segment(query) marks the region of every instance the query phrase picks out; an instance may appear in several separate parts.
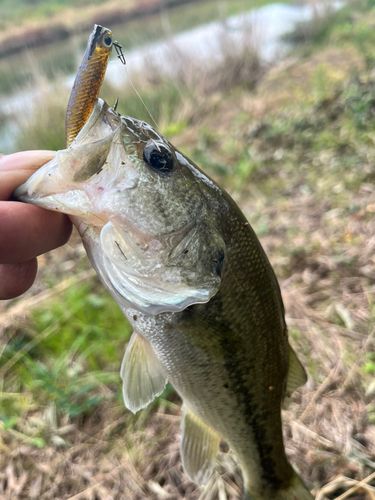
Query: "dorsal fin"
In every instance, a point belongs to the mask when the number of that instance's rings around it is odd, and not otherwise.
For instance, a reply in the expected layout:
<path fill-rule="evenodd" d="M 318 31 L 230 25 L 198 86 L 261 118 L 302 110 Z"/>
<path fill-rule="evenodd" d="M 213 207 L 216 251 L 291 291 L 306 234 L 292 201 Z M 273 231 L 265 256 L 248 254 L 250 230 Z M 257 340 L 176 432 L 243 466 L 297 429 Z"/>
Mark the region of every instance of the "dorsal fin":
<path fill-rule="evenodd" d="M 125 406 L 134 413 L 148 405 L 154 398 L 162 393 L 166 385 L 167 381 L 160 363 L 150 345 L 141 335 L 134 331 L 123 359 L 120 374 L 123 380 L 123 394 Z"/>
<path fill-rule="evenodd" d="M 220 436 L 212 428 L 207 425 L 191 410 L 184 406 L 183 409 L 183 417 L 181 423 L 182 437 L 180 449 L 181 459 L 185 472 L 191 480 L 197 484 L 206 484 L 212 473 L 219 448 L 220 440 Z"/>

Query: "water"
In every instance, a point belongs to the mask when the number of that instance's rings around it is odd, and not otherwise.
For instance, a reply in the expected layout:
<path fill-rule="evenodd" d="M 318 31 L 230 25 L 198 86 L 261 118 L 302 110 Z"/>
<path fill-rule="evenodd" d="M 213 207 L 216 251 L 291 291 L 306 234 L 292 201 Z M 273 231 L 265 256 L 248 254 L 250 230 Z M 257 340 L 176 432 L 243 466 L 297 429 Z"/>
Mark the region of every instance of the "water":
<path fill-rule="evenodd" d="M 291 31 L 297 22 L 310 20 L 315 13 L 310 5 L 296 4 L 284 4 L 276 3 L 228 17 L 221 21 L 210 22 L 174 35 L 170 35 L 165 39 L 134 47 L 134 39 L 140 43 L 144 40 L 146 32 L 151 39 L 161 33 L 148 31 L 145 27 L 136 29 L 138 36 L 130 36 L 124 46 L 129 74 L 148 70 L 153 64 L 157 64 L 159 72 L 174 77 L 176 70 L 176 57 L 194 61 L 195 67 L 206 66 L 223 56 L 223 44 L 230 46 L 232 51 L 249 43 L 254 45 L 263 61 L 272 61 L 284 57 L 288 49 L 288 45 L 282 41 L 282 36 Z M 0 116 L 5 124 L 0 130 L 0 152 L 11 152 L 14 147 L 17 128 L 13 115 L 20 114 L 28 117 L 32 116 L 34 106 L 49 92 L 53 89 L 57 81 L 67 95 L 67 100 L 75 77 L 75 73 L 84 52 L 87 41 L 87 36 L 50 46 L 41 64 L 37 51 L 25 53 L 12 59 L 13 69 L 9 72 L 17 83 L 19 90 L 9 94 L 9 89 L 16 85 L 11 79 L 0 92 Z M 113 53 L 105 78 L 116 88 L 122 89 L 128 78 L 127 72 Z M 173 20 L 165 15 L 162 19 L 164 34 L 170 32 Z M 330 3 L 332 8 L 338 9 L 344 4 L 341 0 Z M 0 66 L 0 79 L 5 70 L 4 61 Z M 35 83 L 32 87 L 24 83 L 31 80 Z M 123 28 L 124 32 L 129 34 L 131 30 Z M 120 33 L 121 29 L 115 29 L 115 33 Z M 124 43 L 118 34 L 118 39 Z"/>

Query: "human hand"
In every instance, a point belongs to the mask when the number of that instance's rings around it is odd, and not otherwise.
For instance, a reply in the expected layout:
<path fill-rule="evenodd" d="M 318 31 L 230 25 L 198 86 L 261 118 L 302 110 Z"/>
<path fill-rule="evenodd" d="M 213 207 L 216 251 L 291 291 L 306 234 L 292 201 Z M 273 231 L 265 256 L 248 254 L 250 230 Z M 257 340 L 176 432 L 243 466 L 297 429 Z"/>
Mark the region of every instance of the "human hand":
<path fill-rule="evenodd" d="M 50 151 L 26 151 L 5 156 L 0 154 L 0 300 L 13 298 L 25 292 L 34 282 L 37 270 L 37 256 L 65 244 L 69 239 L 72 228 L 72 224 L 67 216 L 59 213 L 55 213 L 41 208 L 16 201 L 8 201 L 16 188 L 27 180 L 36 170 L 54 157 L 56 152 Z"/>

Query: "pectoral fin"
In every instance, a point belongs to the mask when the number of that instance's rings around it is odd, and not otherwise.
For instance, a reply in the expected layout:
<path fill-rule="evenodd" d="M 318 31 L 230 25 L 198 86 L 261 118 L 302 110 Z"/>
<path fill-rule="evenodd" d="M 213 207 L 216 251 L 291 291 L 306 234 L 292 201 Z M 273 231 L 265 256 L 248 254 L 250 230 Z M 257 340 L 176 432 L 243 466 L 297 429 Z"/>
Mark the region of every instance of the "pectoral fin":
<path fill-rule="evenodd" d="M 181 424 L 182 436 L 180 451 L 182 462 L 185 472 L 191 480 L 197 484 L 206 484 L 213 471 L 215 460 L 219 449 L 220 437 L 212 428 L 208 426 L 192 411 L 185 407 L 183 409 L 183 416 Z"/>
<path fill-rule="evenodd" d="M 162 393 L 166 385 L 167 380 L 163 373 L 162 367 L 150 345 L 140 334 L 134 331 L 123 359 L 120 374 L 123 380 L 123 394 L 125 406 L 134 413 L 148 405 L 154 398 Z"/>
<path fill-rule="evenodd" d="M 295 389 L 305 384 L 307 380 L 307 376 L 306 372 L 298 358 L 293 349 L 289 345 L 289 368 L 287 380 L 286 391 L 286 397 L 288 397 L 293 393 Z"/>

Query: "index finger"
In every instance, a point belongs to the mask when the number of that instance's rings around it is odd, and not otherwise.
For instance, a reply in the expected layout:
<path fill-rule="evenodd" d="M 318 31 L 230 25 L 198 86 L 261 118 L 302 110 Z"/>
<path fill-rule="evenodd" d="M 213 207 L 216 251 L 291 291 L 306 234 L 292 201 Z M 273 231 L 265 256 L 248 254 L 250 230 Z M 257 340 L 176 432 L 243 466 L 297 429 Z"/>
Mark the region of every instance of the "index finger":
<path fill-rule="evenodd" d="M 0 156 L 0 200 L 7 200 L 16 188 L 22 184 L 37 170 L 43 165 L 52 159 L 56 153 L 55 151 L 41 150 L 37 150 L 33 151 L 26 151 L 4 156 Z"/>

